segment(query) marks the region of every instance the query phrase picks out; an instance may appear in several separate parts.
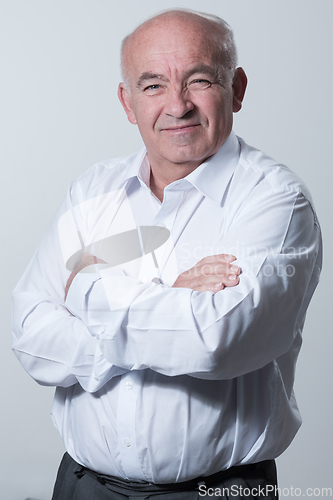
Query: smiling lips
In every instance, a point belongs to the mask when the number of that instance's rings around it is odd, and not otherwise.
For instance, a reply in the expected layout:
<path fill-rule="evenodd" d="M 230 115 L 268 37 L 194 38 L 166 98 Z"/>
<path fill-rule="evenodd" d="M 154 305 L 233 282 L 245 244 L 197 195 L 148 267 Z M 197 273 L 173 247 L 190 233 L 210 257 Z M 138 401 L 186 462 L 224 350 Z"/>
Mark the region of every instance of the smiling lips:
<path fill-rule="evenodd" d="M 199 124 L 190 124 L 192 125 L 187 125 L 175 127 L 169 127 L 161 128 L 160 131 L 164 131 L 172 133 L 180 133 L 189 132 L 201 125 Z"/>

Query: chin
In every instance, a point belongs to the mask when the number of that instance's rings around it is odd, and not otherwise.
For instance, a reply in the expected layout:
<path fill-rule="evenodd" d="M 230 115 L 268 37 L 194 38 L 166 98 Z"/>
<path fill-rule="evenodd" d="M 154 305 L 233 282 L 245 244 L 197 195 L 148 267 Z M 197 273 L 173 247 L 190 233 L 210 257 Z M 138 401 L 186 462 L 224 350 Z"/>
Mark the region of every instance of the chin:
<path fill-rule="evenodd" d="M 203 152 L 201 153 L 196 150 L 194 151 L 185 150 L 185 148 L 179 148 L 181 149 L 174 154 L 170 156 L 170 149 L 168 155 L 165 155 L 165 158 L 170 162 L 176 164 L 189 164 L 196 163 L 200 164 L 210 155 Z"/>
<path fill-rule="evenodd" d="M 197 159 L 194 157 L 183 156 L 179 156 L 175 158 L 168 159 L 169 162 L 176 165 L 184 165 L 189 164 L 187 165 L 197 164 L 198 167 L 204 160 L 198 159 Z"/>

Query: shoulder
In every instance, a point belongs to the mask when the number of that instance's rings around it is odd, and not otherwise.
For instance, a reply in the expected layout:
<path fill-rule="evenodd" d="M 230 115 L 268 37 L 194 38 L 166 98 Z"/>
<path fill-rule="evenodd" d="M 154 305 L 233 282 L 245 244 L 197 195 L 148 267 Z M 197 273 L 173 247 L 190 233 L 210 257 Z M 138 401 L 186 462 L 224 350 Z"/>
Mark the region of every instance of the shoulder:
<path fill-rule="evenodd" d="M 319 225 L 312 198 L 308 188 L 305 184 L 291 169 L 275 160 L 262 151 L 249 145 L 239 137 L 240 151 L 238 162 L 233 172 L 223 203 L 223 207 L 228 215 L 229 224 L 248 216 L 252 214 L 254 222 L 257 221 L 260 213 L 274 224 L 280 221 L 281 226 L 287 226 L 296 212 L 300 214 L 302 218 L 306 217 L 309 222 Z"/>
<path fill-rule="evenodd" d="M 240 154 L 239 161 L 235 170 L 230 189 L 236 196 L 239 191 L 239 184 L 243 185 L 241 190 L 243 201 L 249 203 L 262 197 L 286 196 L 290 199 L 300 197 L 307 201 L 314 213 L 314 207 L 312 197 L 308 188 L 302 179 L 284 164 L 280 163 L 262 151 L 247 144 L 243 139 L 238 137 L 240 145 Z"/>
<path fill-rule="evenodd" d="M 115 158 L 104 160 L 95 164 L 79 177 L 72 182 L 70 189 L 73 201 L 78 203 L 107 193 L 121 188 L 127 180 L 136 175 L 138 171 L 145 153 L 144 148 L 138 152 L 132 154 L 128 156 Z"/>
<path fill-rule="evenodd" d="M 285 165 L 275 160 L 262 151 L 247 144 L 243 139 L 238 137 L 241 149 L 239 163 L 237 167 L 242 175 L 249 179 L 253 176 L 253 181 L 251 184 L 253 187 L 261 185 L 262 189 L 272 190 L 272 192 L 291 191 L 301 194 L 312 203 L 312 198 L 309 190 L 302 179 L 289 168 Z"/>

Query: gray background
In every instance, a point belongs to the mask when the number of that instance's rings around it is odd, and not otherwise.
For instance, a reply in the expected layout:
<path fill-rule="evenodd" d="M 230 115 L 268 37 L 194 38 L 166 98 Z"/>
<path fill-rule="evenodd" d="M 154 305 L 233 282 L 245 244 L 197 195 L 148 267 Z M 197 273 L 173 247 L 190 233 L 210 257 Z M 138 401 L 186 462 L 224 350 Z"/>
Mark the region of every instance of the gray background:
<path fill-rule="evenodd" d="M 45 500 L 50 498 L 57 467 L 63 452 L 62 443 L 51 423 L 50 414 L 53 389 L 38 386 L 22 369 L 10 349 L 10 293 L 19 279 L 64 195 L 69 182 L 99 160 L 130 153 L 142 146 L 136 127 L 129 124 L 116 96 L 117 84 L 120 78 L 118 53 L 121 39 L 142 20 L 162 9 L 173 7 L 189 7 L 217 14 L 226 19 L 233 27 L 239 49 L 240 63 L 247 71 L 249 82 L 244 108 L 235 120 L 235 131 L 250 143 L 288 165 L 302 177 L 311 189 L 324 232 L 326 254 L 332 254 L 331 197 L 332 97 L 332 32 L 333 2 L 329 0 L 185 0 L 181 2 L 167 1 L 131 0 L 114 2 L 110 0 L 2 0 L 0 4 L 1 124 L 1 210 L 2 246 L 1 315 L 2 329 L 0 355 L 2 391 L 0 472 L 1 476 L 0 497 L 4 500 L 20 500 L 30 495 Z M 298 367 L 296 390 L 304 424 L 291 446 L 278 460 L 280 488 L 302 488 L 302 496 L 307 488 L 333 487 L 332 470 L 332 362 L 332 333 L 330 311 L 329 269 L 325 269 L 322 280 L 311 305 L 304 333 L 304 344 Z M 316 490 L 318 499 L 323 496 Z"/>

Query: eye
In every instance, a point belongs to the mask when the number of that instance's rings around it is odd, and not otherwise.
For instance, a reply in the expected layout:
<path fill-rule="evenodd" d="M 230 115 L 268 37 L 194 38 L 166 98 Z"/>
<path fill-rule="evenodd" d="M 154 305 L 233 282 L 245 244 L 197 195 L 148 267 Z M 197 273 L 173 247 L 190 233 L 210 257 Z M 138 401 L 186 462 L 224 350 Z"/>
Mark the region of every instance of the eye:
<path fill-rule="evenodd" d="M 151 85 L 150 85 L 144 88 L 144 91 L 154 90 L 158 90 L 160 87 L 160 85 L 158 84 L 153 84 Z"/>
<path fill-rule="evenodd" d="M 160 84 L 157 83 L 155 84 L 148 85 L 142 89 L 144 94 L 149 96 L 160 95 L 163 91 L 163 86 Z"/>
<path fill-rule="evenodd" d="M 211 87 L 212 83 L 212 82 L 206 79 L 195 79 L 189 82 L 189 87 L 190 85 L 191 89 L 198 90 L 205 89 Z"/>

